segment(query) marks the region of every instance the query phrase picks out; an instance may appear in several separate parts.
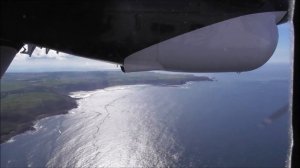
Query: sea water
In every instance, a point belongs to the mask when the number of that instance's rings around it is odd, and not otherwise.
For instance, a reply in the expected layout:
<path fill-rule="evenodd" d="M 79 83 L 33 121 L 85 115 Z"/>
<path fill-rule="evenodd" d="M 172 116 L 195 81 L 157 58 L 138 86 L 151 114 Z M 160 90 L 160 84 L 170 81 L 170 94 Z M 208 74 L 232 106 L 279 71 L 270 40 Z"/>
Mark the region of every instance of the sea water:
<path fill-rule="evenodd" d="M 120 86 L 86 92 L 81 91 L 70 93 L 71 97 L 78 98 L 78 108 L 73 109 L 67 114 L 48 117 L 37 121 L 35 125 L 36 130 L 27 132 L 14 137 L 6 143 L 1 144 L 1 167 L 118 167 L 122 166 L 131 167 L 177 167 L 181 166 L 206 167 L 286 167 L 289 155 L 291 142 L 290 123 L 290 114 L 288 110 L 269 124 L 262 125 L 263 121 L 283 106 L 289 104 L 290 94 L 290 69 L 286 67 L 274 66 L 246 73 L 211 74 L 216 80 L 212 82 L 207 81 L 193 82 L 177 86 L 164 86 L 142 85 Z"/>

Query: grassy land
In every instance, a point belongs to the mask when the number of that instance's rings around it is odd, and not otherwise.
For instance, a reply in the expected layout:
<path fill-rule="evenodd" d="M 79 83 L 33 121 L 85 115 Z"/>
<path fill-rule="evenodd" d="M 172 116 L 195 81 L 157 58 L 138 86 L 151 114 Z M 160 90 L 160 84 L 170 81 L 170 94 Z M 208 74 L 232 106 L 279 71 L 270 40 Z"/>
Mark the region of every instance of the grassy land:
<path fill-rule="evenodd" d="M 82 90 L 90 90 L 99 89 L 112 86 L 121 85 L 146 84 L 157 85 L 178 85 L 183 84 L 189 81 L 211 81 L 211 79 L 204 77 L 199 77 L 191 75 L 176 75 L 153 73 L 135 73 L 125 74 L 121 72 L 107 71 L 109 72 L 64 72 L 42 73 L 6 73 L 1 80 L 1 143 L 7 140 L 11 137 L 19 133 L 23 132 L 32 128 L 33 121 L 47 116 L 65 113 L 71 109 L 76 107 L 77 105 L 75 100 L 68 96 L 70 92 Z"/>

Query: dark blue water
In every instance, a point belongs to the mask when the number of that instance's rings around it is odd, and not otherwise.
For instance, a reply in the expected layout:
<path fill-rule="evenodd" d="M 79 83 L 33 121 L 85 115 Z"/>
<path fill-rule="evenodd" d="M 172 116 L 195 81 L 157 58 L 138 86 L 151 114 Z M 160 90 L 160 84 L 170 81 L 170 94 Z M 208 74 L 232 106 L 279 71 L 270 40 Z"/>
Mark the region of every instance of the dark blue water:
<path fill-rule="evenodd" d="M 71 110 L 69 114 L 46 118 L 36 123 L 37 131 L 29 132 L 15 137 L 7 143 L 1 145 L 1 167 L 25 166 L 30 167 L 42 166 L 53 167 L 95 167 L 99 166 L 114 167 L 125 166 L 130 167 L 169 166 L 176 167 L 180 166 L 205 167 L 285 167 L 289 156 L 290 140 L 290 114 L 287 110 L 276 117 L 272 118 L 272 122 L 268 124 L 262 124 L 264 120 L 289 103 L 290 91 L 290 68 L 286 66 L 265 66 L 258 70 L 247 73 L 237 74 L 233 73 L 212 75 L 218 80 L 213 82 L 195 82 L 180 86 L 149 86 L 145 85 L 118 87 L 89 92 L 75 92 L 72 97 L 81 97 L 78 108 Z"/>

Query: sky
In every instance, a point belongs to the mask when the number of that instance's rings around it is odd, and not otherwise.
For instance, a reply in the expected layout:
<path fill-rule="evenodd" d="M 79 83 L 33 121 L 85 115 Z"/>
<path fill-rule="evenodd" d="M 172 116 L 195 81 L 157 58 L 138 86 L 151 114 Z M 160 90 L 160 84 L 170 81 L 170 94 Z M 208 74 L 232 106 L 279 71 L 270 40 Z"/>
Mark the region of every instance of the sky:
<path fill-rule="evenodd" d="M 50 50 L 48 54 L 45 53 L 45 48 L 41 49 L 37 47 L 30 58 L 27 54 L 18 53 L 9 67 L 7 72 L 34 72 L 57 71 L 86 71 L 109 70 L 120 70 L 120 68 L 115 64 L 97 60 L 88 59 L 81 57 L 70 55 L 65 53 L 61 53 L 57 54 L 55 50 Z M 293 34 L 291 28 L 291 24 L 289 22 L 278 26 L 279 38 L 277 47 L 273 55 L 267 63 L 267 64 L 282 63 L 286 64 L 291 63 L 292 57 L 292 38 L 291 38 Z"/>

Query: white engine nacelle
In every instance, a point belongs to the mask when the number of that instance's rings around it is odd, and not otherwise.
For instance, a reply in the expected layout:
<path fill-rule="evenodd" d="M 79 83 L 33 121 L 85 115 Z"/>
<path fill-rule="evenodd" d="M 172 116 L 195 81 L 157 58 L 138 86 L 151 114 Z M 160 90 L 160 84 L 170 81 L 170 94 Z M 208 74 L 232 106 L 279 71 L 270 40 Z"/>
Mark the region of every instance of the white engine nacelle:
<path fill-rule="evenodd" d="M 276 23 L 280 21 L 286 12 L 266 12 L 264 13 L 259 13 L 246 15 L 227 20 L 198 29 L 181 35 L 159 43 L 139 51 L 125 58 L 123 68 L 124 72 L 131 72 L 155 70 L 180 71 L 183 72 L 239 72 L 252 70 L 261 66 L 269 60 L 276 48 L 278 39 L 278 32 Z"/>

